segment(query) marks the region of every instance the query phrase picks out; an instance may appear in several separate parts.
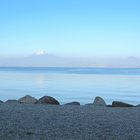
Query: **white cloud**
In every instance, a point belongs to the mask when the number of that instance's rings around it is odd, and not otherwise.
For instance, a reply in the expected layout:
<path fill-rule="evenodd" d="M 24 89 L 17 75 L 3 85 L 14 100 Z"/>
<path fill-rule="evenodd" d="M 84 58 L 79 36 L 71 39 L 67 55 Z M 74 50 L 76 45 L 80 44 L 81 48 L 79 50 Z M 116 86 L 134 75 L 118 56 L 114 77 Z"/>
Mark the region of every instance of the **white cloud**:
<path fill-rule="evenodd" d="M 47 53 L 43 50 L 40 50 L 35 53 L 37 55 L 45 55 Z"/>

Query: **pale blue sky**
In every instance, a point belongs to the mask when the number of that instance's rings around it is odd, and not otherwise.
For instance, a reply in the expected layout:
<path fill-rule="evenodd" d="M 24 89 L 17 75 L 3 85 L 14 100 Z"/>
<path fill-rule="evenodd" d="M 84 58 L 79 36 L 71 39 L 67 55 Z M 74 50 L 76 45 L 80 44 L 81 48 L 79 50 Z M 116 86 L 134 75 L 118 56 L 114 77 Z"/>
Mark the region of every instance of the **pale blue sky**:
<path fill-rule="evenodd" d="M 139 56 L 140 52 L 140 0 L 0 0 L 0 55 L 6 55 L 4 56 L 15 55 L 28 55 L 33 53 L 39 50 L 43 50 L 49 53 L 58 55 L 79 56 L 104 56 L 102 57 L 111 56 L 121 57 L 134 56 Z"/>

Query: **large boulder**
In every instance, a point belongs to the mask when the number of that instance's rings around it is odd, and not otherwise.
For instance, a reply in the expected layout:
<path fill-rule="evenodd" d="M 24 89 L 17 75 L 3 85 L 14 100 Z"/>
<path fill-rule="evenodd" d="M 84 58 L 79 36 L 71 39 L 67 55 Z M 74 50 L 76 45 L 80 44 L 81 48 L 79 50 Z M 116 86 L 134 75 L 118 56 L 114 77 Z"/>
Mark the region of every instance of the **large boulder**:
<path fill-rule="evenodd" d="M 18 100 L 21 104 L 35 104 L 37 101 L 37 99 L 29 95 L 27 95 L 23 97 Z"/>
<path fill-rule="evenodd" d="M 93 106 L 93 103 L 86 103 L 88 104 L 84 104 L 87 106 Z"/>
<path fill-rule="evenodd" d="M 8 100 L 4 103 L 11 104 L 19 104 L 20 102 L 16 100 Z"/>
<path fill-rule="evenodd" d="M 112 103 L 112 107 L 133 107 L 133 105 L 126 103 L 118 101 L 113 101 Z"/>
<path fill-rule="evenodd" d="M 46 104 L 57 105 L 61 104 L 54 98 L 49 96 L 45 96 L 41 98 L 35 103 L 40 104 Z"/>
<path fill-rule="evenodd" d="M 0 104 L 2 104 L 4 102 L 0 100 Z"/>
<path fill-rule="evenodd" d="M 93 103 L 94 106 L 106 106 L 106 104 L 104 100 L 100 97 L 96 97 Z"/>
<path fill-rule="evenodd" d="M 137 105 L 136 106 L 136 107 L 140 107 L 140 104 L 139 104 Z"/>
<path fill-rule="evenodd" d="M 65 105 L 80 105 L 80 103 L 75 101 L 73 102 L 72 102 L 64 104 Z"/>
<path fill-rule="evenodd" d="M 107 107 L 112 107 L 112 105 L 107 105 Z"/>

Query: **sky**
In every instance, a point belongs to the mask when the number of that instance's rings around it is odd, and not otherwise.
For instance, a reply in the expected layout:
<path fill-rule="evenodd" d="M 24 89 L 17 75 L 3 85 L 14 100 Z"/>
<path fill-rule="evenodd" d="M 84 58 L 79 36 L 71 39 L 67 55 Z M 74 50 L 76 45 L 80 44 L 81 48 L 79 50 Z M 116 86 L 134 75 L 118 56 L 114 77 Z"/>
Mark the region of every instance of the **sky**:
<path fill-rule="evenodd" d="M 140 0 L 0 0 L 0 56 L 12 56 L 29 55 L 35 53 L 43 53 L 43 52 L 62 56 L 79 57 L 128 57 L 130 56 L 139 57 L 140 51 Z"/>

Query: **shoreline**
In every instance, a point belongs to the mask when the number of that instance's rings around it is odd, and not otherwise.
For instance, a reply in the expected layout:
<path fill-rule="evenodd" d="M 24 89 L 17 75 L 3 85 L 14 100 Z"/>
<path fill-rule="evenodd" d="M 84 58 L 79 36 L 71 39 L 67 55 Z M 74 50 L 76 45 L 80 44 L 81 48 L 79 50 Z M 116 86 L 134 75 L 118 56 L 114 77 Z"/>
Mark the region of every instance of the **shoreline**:
<path fill-rule="evenodd" d="M 90 103 L 82 104 L 78 101 L 74 101 L 63 104 L 61 104 L 58 100 L 53 97 L 49 96 L 44 96 L 39 99 L 38 99 L 34 97 L 29 95 L 25 95 L 25 96 L 20 98 L 16 100 L 17 99 L 9 99 L 6 101 L 4 101 L 0 100 L 0 104 L 6 103 L 13 104 L 41 104 L 50 105 L 48 104 L 53 105 L 91 105 L 98 106 L 113 107 L 131 107 L 140 106 L 140 104 L 130 104 L 126 102 L 118 101 L 112 101 L 112 103 L 111 104 L 107 104 L 102 97 L 99 96 L 95 97 L 94 101 Z"/>

